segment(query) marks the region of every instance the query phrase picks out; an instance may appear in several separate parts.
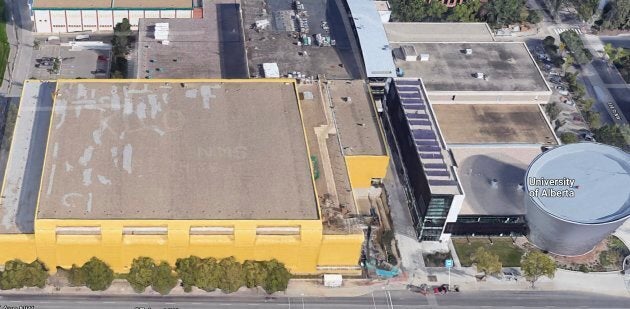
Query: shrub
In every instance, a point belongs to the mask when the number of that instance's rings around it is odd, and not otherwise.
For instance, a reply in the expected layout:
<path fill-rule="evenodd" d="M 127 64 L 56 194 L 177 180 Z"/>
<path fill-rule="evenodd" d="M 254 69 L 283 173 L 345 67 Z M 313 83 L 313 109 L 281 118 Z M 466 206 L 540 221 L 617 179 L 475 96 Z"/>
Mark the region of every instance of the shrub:
<path fill-rule="evenodd" d="M 38 260 L 36 260 L 29 264 L 17 259 L 11 260 L 5 263 L 5 270 L 0 273 L 0 289 L 4 290 L 13 289 L 17 289 L 25 287 L 37 287 L 42 288 L 45 286 L 48 275 L 47 270 L 44 264 Z"/>
<path fill-rule="evenodd" d="M 290 279 L 291 275 L 285 267 L 284 264 L 274 259 L 265 263 L 266 274 L 265 279 L 262 286 L 265 291 L 270 294 L 274 293 L 278 291 L 284 291 L 288 287 L 288 283 Z"/>
<path fill-rule="evenodd" d="M 154 268 L 153 275 L 151 279 L 152 283 L 151 284 L 152 289 L 162 295 L 168 294 L 177 284 L 178 280 L 171 267 L 167 262 L 161 262 L 158 266 Z"/>
<path fill-rule="evenodd" d="M 131 267 L 126 279 L 131 285 L 135 292 L 140 293 L 144 292 L 146 288 L 152 284 L 156 271 L 156 267 L 155 263 L 152 258 L 146 257 L 140 257 L 133 260 Z"/>
<path fill-rule="evenodd" d="M 94 291 L 102 291 L 107 289 L 111 284 L 114 278 L 114 273 L 110 267 L 106 263 L 95 257 L 93 257 L 81 267 L 83 274 L 85 278 L 85 285 L 89 288 Z"/>

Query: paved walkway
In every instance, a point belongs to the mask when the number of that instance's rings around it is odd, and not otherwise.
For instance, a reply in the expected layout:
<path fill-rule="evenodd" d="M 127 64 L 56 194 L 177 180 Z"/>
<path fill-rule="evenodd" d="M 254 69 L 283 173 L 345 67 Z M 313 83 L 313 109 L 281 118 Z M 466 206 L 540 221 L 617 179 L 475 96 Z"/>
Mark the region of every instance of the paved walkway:
<path fill-rule="evenodd" d="M 427 269 L 427 273 L 437 276 L 438 282 L 430 283 L 417 276 L 413 278 L 403 276 L 399 278 L 390 280 L 345 280 L 342 288 L 327 288 L 322 286 L 321 280 L 309 279 L 292 279 L 286 292 L 277 292 L 276 296 L 301 297 L 354 297 L 368 294 L 372 292 L 386 290 L 405 290 L 409 281 L 415 284 L 424 283 L 437 285 L 448 282 L 448 273 L 444 268 Z M 570 291 L 587 292 L 617 296 L 630 297 L 630 293 L 626 287 L 626 283 L 623 276 L 618 273 L 586 273 L 558 270 L 553 280 L 543 277 L 537 282 L 534 290 L 547 291 Z M 451 272 L 451 284 L 459 286 L 462 291 L 502 291 L 506 290 L 519 291 L 532 291 L 530 283 L 520 279 L 516 281 L 504 281 L 490 276 L 486 281 L 480 282 L 474 278 L 475 270 L 471 268 L 454 268 Z M 28 294 L 89 295 L 114 295 L 118 296 L 137 295 L 125 280 L 116 280 L 108 290 L 101 292 L 94 292 L 84 287 L 68 287 L 56 288 L 52 286 L 48 286 L 42 289 L 36 288 L 28 288 L 17 290 L 0 291 L 0 295 L 15 294 Z M 178 286 L 168 295 L 213 296 L 225 295 L 221 291 L 207 292 L 195 288 L 191 293 L 185 293 L 182 288 Z M 261 295 L 266 295 L 262 289 L 252 289 L 242 288 L 237 292 L 229 295 L 236 297 L 243 297 Z M 148 287 L 143 295 L 159 295 Z"/>
<path fill-rule="evenodd" d="M 3 82 L 0 88 L 0 94 L 10 97 L 19 97 L 22 89 L 23 81 L 29 78 L 28 74 L 30 70 L 32 53 L 33 53 L 33 35 L 31 31 L 31 22 L 27 6 L 26 1 L 22 0 L 5 0 L 5 9 L 8 14 L 8 21 L 6 25 L 6 30 L 9 43 L 11 48 Z"/>

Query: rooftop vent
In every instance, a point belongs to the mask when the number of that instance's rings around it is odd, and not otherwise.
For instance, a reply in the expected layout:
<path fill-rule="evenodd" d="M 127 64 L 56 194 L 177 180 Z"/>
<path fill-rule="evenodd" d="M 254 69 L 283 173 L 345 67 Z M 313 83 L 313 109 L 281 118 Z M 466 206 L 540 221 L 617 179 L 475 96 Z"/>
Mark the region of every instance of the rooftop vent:
<path fill-rule="evenodd" d="M 498 188 L 498 180 L 496 178 L 492 178 L 494 179 L 491 179 L 490 184 L 492 188 Z"/>

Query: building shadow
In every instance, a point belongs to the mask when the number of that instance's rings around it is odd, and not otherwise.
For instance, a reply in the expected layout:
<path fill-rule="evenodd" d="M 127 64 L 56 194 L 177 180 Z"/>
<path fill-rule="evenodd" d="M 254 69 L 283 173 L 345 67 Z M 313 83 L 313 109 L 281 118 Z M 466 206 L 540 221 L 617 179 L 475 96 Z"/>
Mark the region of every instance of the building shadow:
<path fill-rule="evenodd" d="M 240 13 L 240 4 L 234 3 L 222 3 L 216 4 L 217 16 L 216 15 L 219 35 L 219 52 L 222 78 L 249 78 L 245 51 L 245 47 L 243 39 L 243 31 Z"/>

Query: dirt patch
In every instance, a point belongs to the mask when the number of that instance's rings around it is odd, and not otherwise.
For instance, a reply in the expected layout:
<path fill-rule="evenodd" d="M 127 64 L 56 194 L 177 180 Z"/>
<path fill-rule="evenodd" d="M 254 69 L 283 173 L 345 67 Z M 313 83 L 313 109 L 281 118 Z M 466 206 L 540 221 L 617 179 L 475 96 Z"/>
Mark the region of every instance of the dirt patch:
<path fill-rule="evenodd" d="M 593 271 L 595 272 L 616 271 L 621 270 L 621 264 L 624 257 L 630 253 L 628 249 L 619 239 L 614 236 L 610 236 L 599 243 L 591 251 L 586 254 L 572 257 L 559 255 L 548 253 L 556 262 L 558 268 L 576 271 L 589 272 Z M 515 244 L 527 251 L 540 250 L 524 239 L 526 238 L 521 238 Z"/>

